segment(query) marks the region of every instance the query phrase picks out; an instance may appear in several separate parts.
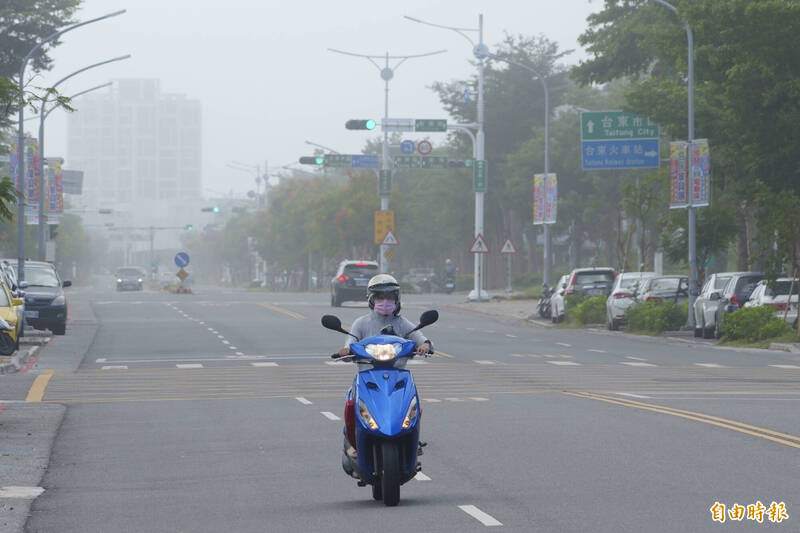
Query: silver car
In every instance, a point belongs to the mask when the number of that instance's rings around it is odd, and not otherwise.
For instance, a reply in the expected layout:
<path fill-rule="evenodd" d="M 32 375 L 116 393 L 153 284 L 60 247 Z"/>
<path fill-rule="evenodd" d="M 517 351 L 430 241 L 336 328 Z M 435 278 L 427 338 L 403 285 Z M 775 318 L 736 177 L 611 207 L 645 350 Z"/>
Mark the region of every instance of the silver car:
<path fill-rule="evenodd" d="M 767 305 L 775 309 L 775 316 L 797 327 L 798 307 L 798 294 L 800 286 L 800 280 L 789 278 L 778 278 L 772 287 L 768 284 L 767 280 L 762 280 L 756 287 L 743 307 L 751 307 Z"/>
<path fill-rule="evenodd" d="M 634 299 L 637 289 L 641 286 L 643 281 L 656 276 L 657 274 L 653 272 L 624 272 L 617 276 L 611 290 L 611 292 L 606 301 L 606 325 L 609 330 L 618 330 L 621 323 L 624 319 L 625 312 L 635 301 Z"/>
<path fill-rule="evenodd" d="M 716 317 L 717 311 L 721 294 L 727 283 L 736 272 L 724 272 L 712 274 L 708 277 L 694 303 L 694 314 L 695 322 L 694 337 L 712 338 L 714 334 Z"/>

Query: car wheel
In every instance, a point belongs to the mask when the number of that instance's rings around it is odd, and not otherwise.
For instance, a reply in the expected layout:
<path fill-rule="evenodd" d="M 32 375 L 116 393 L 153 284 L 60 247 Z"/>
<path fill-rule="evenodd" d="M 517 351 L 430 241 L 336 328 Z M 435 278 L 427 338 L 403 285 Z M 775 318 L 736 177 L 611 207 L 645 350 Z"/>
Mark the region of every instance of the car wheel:
<path fill-rule="evenodd" d="M 720 339 L 722 335 L 720 322 L 719 319 L 717 319 L 713 330 L 713 334 L 714 338 L 719 339 Z"/>
<path fill-rule="evenodd" d="M 694 329 L 694 337 L 697 338 L 698 338 L 703 336 L 703 329 L 699 327 L 695 326 Z"/>
<path fill-rule="evenodd" d="M 613 331 L 618 331 L 620 326 L 620 321 L 612 318 L 610 323 L 610 327 L 609 329 Z"/>
<path fill-rule="evenodd" d="M 62 325 L 54 326 L 51 330 L 53 334 L 54 335 L 65 335 L 66 328 L 65 324 L 60 324 Z"/>

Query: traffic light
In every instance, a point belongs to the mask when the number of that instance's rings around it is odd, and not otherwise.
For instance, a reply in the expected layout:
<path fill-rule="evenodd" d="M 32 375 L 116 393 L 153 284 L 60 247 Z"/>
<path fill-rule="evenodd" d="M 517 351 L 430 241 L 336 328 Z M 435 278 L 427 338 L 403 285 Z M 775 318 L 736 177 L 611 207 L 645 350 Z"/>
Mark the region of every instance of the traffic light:
<path fill-rule="evenodd" d="M 450 159 L 448 162 L 448 166 L 451 168 L 473 168 L 473 160 L 471 159 L 462 160 L 454 159 Z"/>
<path fill-rule="evenodd" d="M 190 231 L 192 231 L 194 227 L 193 224 L 188 224 L 185 226 L 185 230 Z"/>
<path fill-rule="evenodd" d="M 215 206 L 211 207 L 205 207 L 201 208 L 201 211 L 204 212 L 210 212 L 217 213 L 221 210 L 220 209 L 218 206 Z"/>
<path fill-rule="evenodd" d="M 376 121 L 372 119 L 361 120 L 359 119 L 355 119 L 351 120 L 348 120 L 345 124 L 346 129 L 353 130 L 371 130 L 375 129 L 376 125 Z"/>
<path fill-rule="evenodd" d="M 304 156 L 299 158 L 299 164 L 318 165 L 324 165 L 324 156 Z"/>

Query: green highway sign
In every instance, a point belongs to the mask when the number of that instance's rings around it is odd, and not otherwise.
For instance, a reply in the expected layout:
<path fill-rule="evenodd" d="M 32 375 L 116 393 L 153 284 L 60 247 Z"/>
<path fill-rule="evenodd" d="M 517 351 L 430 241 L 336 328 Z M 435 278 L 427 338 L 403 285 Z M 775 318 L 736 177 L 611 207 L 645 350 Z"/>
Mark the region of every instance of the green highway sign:
<path fill-rule="evenodd" d="M 447 119 L 415 119 L 414 128 L 414 132 L 447 132 Z"/>
<path fill-rule="evenodd" d="M 415 169 L 444 169 L 449 167 L 449 158 L 445 156 L 411 156 L 406 155 L 402 156 L 394 156 L 394 168 Z"/>
<path fill-rule="evenodd" d="M 581 132 L 582 140 L 607 140 L 630 139 L 657 139 L 659 135 L 659 127 L 657 123 L 653 122 L 646 116 L 620 111 L 600 111 L 596 112 L 581 112 Z"/>
<path fill-rule="evenodd" d="M 427 169 L 441 169 L 448 168 L 449 164 L 449 158 L 445 156 L 426 156 L 422 158 L 422 168 Z"/>
<path fill-rule="evenodd" d="M 324 164 L 326 167 L 341 168 L 350 168 L 351 162 L 351 156 L 348 154 L 324 154 Z"/>
<path fill-rule="evenodd" d="M 387 169 L 381 169 L 379 173 L 378 192 L 379 196 L 390 196 L 392 189 L 392 171 Z"/>
<path fill-rule="evenodd" d="M 473 168 L 473 192 L 486 192 L 487 188 L 487 160 L 475 160 Z"/>

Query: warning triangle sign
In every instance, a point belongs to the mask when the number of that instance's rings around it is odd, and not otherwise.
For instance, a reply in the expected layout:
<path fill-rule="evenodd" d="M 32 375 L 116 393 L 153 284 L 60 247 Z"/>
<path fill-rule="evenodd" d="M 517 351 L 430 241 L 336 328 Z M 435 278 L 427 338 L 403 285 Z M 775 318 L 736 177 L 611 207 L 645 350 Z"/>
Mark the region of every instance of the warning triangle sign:
<path fill-rule="evenodd" d="M 384 245 L 399 245 L 399 242 L 391 230 L 389 230 L 383 240 L 381 244 Z"/>
<path fill-rule="evenodd" d="M 488 246 L 484 238 L 481 234 L 478 234 L 475 239 L 470 249 L 470 253 L 475 253 L 486 254 L 490 253 Z"/>
<path fill-rule="evenodd" d="M 503 246 L 500 251 L 501 254 L 514 254 L 518 252 L 510 239 L 511 238 L 507 238 L 503 245 Z"/>

